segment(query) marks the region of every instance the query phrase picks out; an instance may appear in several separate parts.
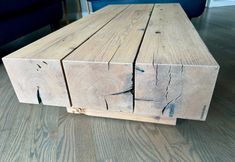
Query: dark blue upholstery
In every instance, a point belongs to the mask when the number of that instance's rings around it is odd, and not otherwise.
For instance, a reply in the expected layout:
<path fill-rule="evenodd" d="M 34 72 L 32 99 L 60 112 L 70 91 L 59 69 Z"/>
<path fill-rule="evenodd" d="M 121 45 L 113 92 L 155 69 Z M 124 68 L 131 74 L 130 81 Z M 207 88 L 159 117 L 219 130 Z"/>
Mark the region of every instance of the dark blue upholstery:
<path fill-rule="evenodd" d="M 11 13 L 16 13 L 18 11 L 23 12 L 21 11 L 26 10 L 30 8 L 39 8 L 37 7 L 42 6 L 54 3 L 54 2 L 58 2 L 58 0 L 0 0 L 0 14 L 1 16 L 4 15 Z"/>
<path fill-rule="evenodd" d="M 31 32 L 47 25 L 52 24 L 59 21 L 62 17 L 62 4 L 61 0 L 5 0 L 0 0 L 0 46 Z"/>
<path fill-rule="evenodd" d="M 89 0 L 90 3 L 91 1 L 93 11 L 99 10 L 100 9 L 107 5 L 112 4 L 130 4 L 147 3 L 180 3 L 183 8 L 188 16 L 190 18 L 199 16 L 203 13 L 205 6 L 206 0 Z"/>

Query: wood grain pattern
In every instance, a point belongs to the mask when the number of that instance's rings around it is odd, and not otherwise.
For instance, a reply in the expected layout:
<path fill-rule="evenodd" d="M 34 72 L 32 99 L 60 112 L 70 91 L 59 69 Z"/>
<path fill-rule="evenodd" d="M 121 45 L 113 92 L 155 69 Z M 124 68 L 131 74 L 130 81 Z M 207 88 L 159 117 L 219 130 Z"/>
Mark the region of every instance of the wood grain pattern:
<path fill-rule="evenodd" d="M 75 161 L 76 159 L 76 155 L 75 148 L 77 147 L 75 142 L 76 137 L 74 133 L 75 129 L 74 117 L 70 114 L 66 113 L 65 109 L 61 109 L 59 110 L 58 119 L 58 134 L 57 145 L 56 160 L 61 162 L 66 161 Z"/>
<path fill-rule="evenodd" d="M 159 130 L 162 135 L 163 135 L 167 142 L 171 147 L 175 154 L 174 153 L 174 158 L 175 158 L 180 161 L 195 161 L 195 162 L 199 161 L 203 161 L 203 158 L 200 157 L 197 152 L 192 143 L 186 140 L 178 130 L 177 128 L 171 128 L 168 126 L 159 126 Z"/>
<path fill-rule="evenodd" d="M 127 112 L 133 113 L 133 64 L 146 27 L 153 7 L 152 3 L 144 5 L 131 5 L 96 34 L 62 61 L 63 63 L 71 97 L 73 107 L 89 108 L 96 110 L 101 109 L 103 110 Z"/>
<path fill-rule="evenodd" d="M 97 160 L 100 161 L 160 161 L 169 161 L 174 158 L 171 157 L 171 153 L 174 154 L 168 144 L 163 137 L 157 128 L 152 124 L 147 124 L 136 122 L 116 120 L 111 120 L 107 123 L 107 119 L 97 119 L 91 122 L 94 124 L 92 128 L 94 136 L 94 140 L 96 144 Z M 110 130 L 116 130 L 111 132 Z M 118 134 L 115 132 L 119 132 Z"/>
<path fill-rule="evenodd" d="M 106 8 L 73 23 L 45 37 L 40 39 L 21 49 L 3 58 L 3 61 L 5 65 L 15 91 L 20 102 L 37 104 L 41 102 L 46 105 L 63 106 L 68 106 L 71 104 L 69 98 L 67 90 L 63 72 L 63 68 L 61 64 L 61 60 L 85 41 L 127 7 L 128 6 L 119 6 L 118 7 L 110 6 Z"/>
<path fill-rule="evenodd" d="M 168 4 L 164 5 L 155 5 L 153 12 L 136 61 L 135 68 L 135 113 L 140 114 L 154 114 L 158 116 L 192 119 L 201 120 L 205 120 L 209 106 L 217 76 L 219 67 L 203 42 L 197 32 L 188 19 L 182 8 L 177 4 Z"/>
<path fill-rule="evenodd" d="M 30 128 L 32 129 L 28 130 L 28 131 L 31 135 L 29 139 L 30 143 L 30 161 L 52 161 L 52 159 L 56 159 L 57 154 L 56 153 L 57 142 L 58 134 L 58 109 L 54 107 L 44 106 L 40 105 L 31 115 L 35 119 L 30 123 L 32 124 Z M 56 114 L 54 115 L 56 116 L 51 116 L 52 113 Z"/>

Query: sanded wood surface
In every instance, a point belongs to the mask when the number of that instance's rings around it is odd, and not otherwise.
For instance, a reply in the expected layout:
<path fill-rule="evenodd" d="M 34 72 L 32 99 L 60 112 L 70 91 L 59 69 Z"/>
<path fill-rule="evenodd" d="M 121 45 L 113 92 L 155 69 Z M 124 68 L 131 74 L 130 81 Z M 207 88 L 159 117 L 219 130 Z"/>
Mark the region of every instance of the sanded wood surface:
<path fill-rule="evenodd" d="M 235 39 L 235 35 L 230 33 L 235 33 L 235 19 L 231 18 L 235 16 L 235 7 L 209 8 L 201 17 L 192 20 L 197 30 L 220 65 L 221 68 L 206 122 L 183 120 L 178 120 L 176 127 L 156 124 L 100 118 L 77 115 L 67 113 L 65 108 L 25 104 L 19 103 L 13 89 L 4 67 L 0 62 L 0 162 L 29 162 L 36 161 L 41 162 L 97 162 L 112 161 L 117 162 L 170 161 L 203 162 L 207 161 L 230 162 L 234 162 L 235 128 L 234 124 L 235 120 L 235 96 L 234 92 L 235 86 L 235 57 L 234 53 L 235 49 L 234 43 Z M 1 54 L 3 51 L 0 47 Z"/>
<path fill-rule="evenodd" d="M 63 63 L 73 106 L 98 110 L 102 110 L 128 112 L 133 113 L 133 108 L 133 66 L 134 60 L 138 52 L 138 48 L 141 43 L 142 38 L 150 16 L 150 13 L 153 8 L 153 4 L 146 4 L 144 5 L 131 5 L 96 34 L 62 61 Z"/>
<path fill-rule="evenodd" d="M 156 118 L 155 114 L 146 116 L 148 115 L 142 116 L 144 115 L 139 115 L 132 113 L 121 112 L 109 111 L 102 111 L 91 109 L 72 107 L 67 107 L 67 111 L 70 113 L 87 115 L 92 116 L 109 118 L 118 119 L 129 120 L 134 121 L 138 121 L 145 122 L 162 124 L 171 125 L 176 125 L 176 123 L 177 119 L 173 118 L 164 117 L 162 118 Z"/>
<path fill-rule="evenodd" d="M 104 9 L 97 12 L 73 23 L 25 47 L 3 58 L 4 65 L 5 65 L 18 98 L 20 102 L 37 104 L 41 102 L 46 105 L 63 106 L 69 106 L 70 102 L 67 90 L 64 76 L 63 72 L 63 68 L 61 64 L 61 60 L 106 24 L 110 21 L 128 6 L 109 6 Z"/>
<path fill-rule="evenodd" d="M 146 121 L 166 124 L 171 121 L 175 122 L 177 118 L 205 120 L 208 112 L 210 103 L 217 77 L 219 67 L 179 4 L 133 4 L 129 5 L 118 5 L 110 6 L 49 35 L 7 56 L 3 60 L 12 83 L 20 102 L 31 103 L 41 103 L 47 105 L 74 107 L 86 110 L 86 114 L 101 116 L 110 117 L 124 119 Z M 129 117 L 124 113 L 129 113 Z M 112 116 L 109 112 L 114 113 Z"/>
<path fill-rule="evenodd" d="M 155 5 L 155 6 L 138 55 L 135 66 L 135 113 L 140 114 L 150 114 L 154 113 L 158 116 L 163 116 L 201 120 L 205 120 L 208 110 L 219 68 L 218 64 L 216 62 L 201 39 L 197 32 L 187 17 L 180 5 L 177 4 Z"/>

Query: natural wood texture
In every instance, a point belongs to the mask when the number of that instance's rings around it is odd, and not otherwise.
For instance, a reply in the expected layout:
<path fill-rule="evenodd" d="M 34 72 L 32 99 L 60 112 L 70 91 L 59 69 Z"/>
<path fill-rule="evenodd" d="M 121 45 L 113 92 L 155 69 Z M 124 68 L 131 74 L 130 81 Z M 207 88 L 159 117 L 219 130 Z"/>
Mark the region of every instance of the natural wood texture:
<path fill-rule="evenodd" d="M 153 123 L 163 124 L 172 125 L 176 125 L 176 119 L 174 118 L 169 118 L 165 117 L 161 118 L 156 118 L 156 116 L 154 115 L 150 116 L 152 115 L 147 116 L 141 115 L 137 115 L 132 113 L 118 112 L 106 111 L 102 111 L 91 109 L 85 109 L 73 107 L 67 107 L 67 111 L 70 113 L 81 114 L 92 116 L 101 117 L 109 118 L 120 119 L 136 121 L 139 121 Z"/>
<path fill-rule="evenodd" d="M 65 106 L 70 106 L 69 98 L 63 73 L 63 68 L 61 64 L 61 60 L 75 49 L 110 21 L 128 6 L 122 5 L 124 6 L 110 6 L 106 8 L 73 23 L 25 47 L 3 58 L 3 61 L 6 68 L 9 76 L 18 98 L 20 102 L 37 104 L 41 101 L 44 105 Z"/>
<path fill-rule="evenodd" d="M 190 119 L 205 120 L 208 110 L 219 68 L 219 66 L 211 55 L 193 26 L 188 19 L 182 8 L 177 4 L 167 4 L 165 5 L 155 5 L 150 21 L 137 58 L 135 66 L 135 109 L 134 113 L 141 114 L 154 114 L 157 116 L 161 116 Z"/>
<path fill-rule="evenodd" d="M 37 59 L 33 61 L 29 59 L 26 60 L 22 59 L 12 59 L 4 58 L 4 64 L 7 70 L 8 74 L 11 79 L 11 82 L 14 88 L 18 98 L 20 102 L 25 103 L 30 103 L 37 104 L 42 103 L 46 105 L 63 106 L 70 105 L 63 74 L 59 61 L 51 61 L 45 60 L 47 61 Z"/>
<path fill-rule="evenodd" d="M 152 3 L 145 5 L 131 5 L 96 34 L 88 40 L 81 46 L 63 60 L 63 63 L 71 97 L 73 107 L 89 108 L 96 110 L 129 112 L 133 112 L 133 69 L 133 64 L 146 27 L 153 7 Z"/>
<path fill-rule="evenodd" d="M 171 126 L 122 120 L 115 120 L 103 118 L 90 117 L 83 115 L 76 115 L 67 113 L 65 108 L 25 104 L 19 103 L 13 89 L 9 79 L 2 63 L 0 63 L 0 162 L 10 162 L 14 161 L 21 162 L 43 161 L 50 162 L 91 162 L 118 161 L 131 162 L 154 161 L 187 161 L 206 162 L 204 161 L 234 162 L 235 142 L 235 108 L 235 95 L 234 91 L 235 87 L 235 48 L 234 44 L 235 38 L 235 19 L 232 18 L 235 16 L 235 6 L 230 7 L 214 8 L 207 9 L 205 13 L 200 17 L 192 20 L 196 28 L 215 58 L 219 63 L 221 68 L 206 122 L 183 120 L 177 120 L 177 126 Z M 5 51 L 0 48 L 1 54 Z"/>
<path fill-rule="evenodd" d="M 110 6 L 47 36 L 7 56 L 3 59 L 12 83 L 20 102 L 29 103 L 71 107 L 75 107 L 89 110 L 93 109 L 91 115 L 98 111 L 100 117 L 103 111 L 104 117 L 108 117 L 132 119 L 143 121 L 147 121 L 149 116 L 160 119 L 176 121 L 176 118 L 192 119 L 199 120 L 205 120 L 209 109 L 210 102 L 218 73 L 219 67 L 182 9 L 179 4 L 137 4 L 135 5 L 120 5 Z M 115 112 L 123 112 L 138 115 L 130 117 L 124 114 L 125 117 Z M 112 112 L 118 115 L 111 115 L 110 112 Z M 163 124 L 165 121 L 156 121 Z M 144 119 L 139 119 L 142 114 Z M 151 122 L 156 120 L 149 119 Z"/>

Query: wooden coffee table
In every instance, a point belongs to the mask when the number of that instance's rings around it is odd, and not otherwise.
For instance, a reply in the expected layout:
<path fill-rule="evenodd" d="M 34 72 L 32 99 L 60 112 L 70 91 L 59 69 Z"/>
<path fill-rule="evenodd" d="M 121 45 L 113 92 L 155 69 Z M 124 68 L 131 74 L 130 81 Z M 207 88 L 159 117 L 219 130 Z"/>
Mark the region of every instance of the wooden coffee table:
<path fill-rule="evenodd" d="M 138 4 L 136 5 L 111 5 L 71 24 L 3 58 L 3 61 L 19 101 L 24 103 L 41 104 L 67 107 L 67 112 L 96 116 L 175 125 L 177 118 L 200 120 L 205 120 L 208 112 L 209 106 L 220 65 L 217 64 L 179 4 Z"/>

